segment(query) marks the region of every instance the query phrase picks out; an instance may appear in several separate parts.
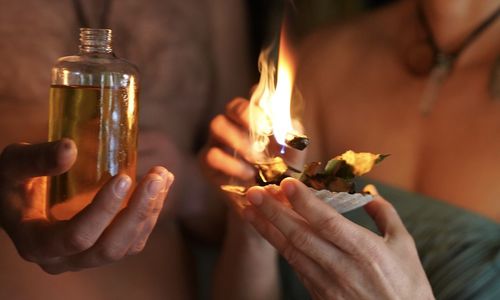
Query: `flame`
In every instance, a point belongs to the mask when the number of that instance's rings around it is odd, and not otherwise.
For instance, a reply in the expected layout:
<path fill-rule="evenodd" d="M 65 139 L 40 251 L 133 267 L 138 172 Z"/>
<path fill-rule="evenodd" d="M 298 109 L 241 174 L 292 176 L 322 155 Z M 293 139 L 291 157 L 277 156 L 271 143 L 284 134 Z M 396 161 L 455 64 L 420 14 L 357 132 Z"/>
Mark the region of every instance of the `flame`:
<path fill-rule="evenodd" d="M 269 58 L 272 47 L 261 52 L 259 59 L 259 68 L 261 75 L 259 82 L 254 92 L 251 97 L 250 114 L 250 135 L 253 145 L 254 152 L 261 153 L 265 152 L 270 141 L 269 138 L 273 134 L 278 144 L 285 146 L 286 136 L 291 133 L 300 132 L 292 126 L 294 123 L 291 116 L 291 103 L 295 77 L 295 64 L 291 50 L 288 46 L 285 34 L 285 27 L 283 26 L 281 31 L 280 38 L 277 73 L 273 62 Z M 275 85 L 275 76 L 277 76 Z"/>

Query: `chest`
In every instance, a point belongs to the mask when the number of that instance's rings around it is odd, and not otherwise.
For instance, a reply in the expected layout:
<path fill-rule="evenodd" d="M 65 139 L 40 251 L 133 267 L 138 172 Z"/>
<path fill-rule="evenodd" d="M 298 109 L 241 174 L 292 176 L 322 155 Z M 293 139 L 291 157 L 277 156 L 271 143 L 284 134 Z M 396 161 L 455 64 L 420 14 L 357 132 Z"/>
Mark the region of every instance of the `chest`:
<path fill-rule="evenodd" d="M 316 110 L 321 117 L 325 143 L 324 147 L 326 156 L 342 152 L 349 149 L 382 153 L 390 153 L 391 157 L 373 171 L 370 176 L 375 179 L 410 190 L 429 195 L 490 216 L 494 218 L 500 218 L 500 119 L 500 104 L 491 100 L 487 89 L 489 74 L 484 68 L 453 73 L 440 88 L 430 114 L 426 118 L 419 113 L 420 100 L 426 83 L 425 78 L 414 78 L 401 75 L 398 69 L 392 70 L 388 68 L 377 76 L 368 73 L 354 78 L 348 78 L 356 88 L 346 84 L 336 85 L 335 94 L 331 89 L 324 94 L 335 95 L 335 99 L 322 96 L 322 110 Z"/>
<path fill-rule="evenodd" d="M 140 119 L 141 127 L 155 128 L 163 131 L 182 147 L 188 149 L 195 131 L 196 121 L 186 124 L 185 115 L 199 120 L 205 108 L 211 84 L 210 77 L 211 67 L 208 55 L 208 35 L 209 29 L 207 17 L 199 1 L 166 1 L 148 0 L 139 2 L 124 0 L 119 2 L 114 1 L 110 9 L 108 21 L 113 30 L 114 40 L 113 48 L 118 56 L 131 61 L 139 67 L 141 75 L 141 100 Z M 0 48 L 0 126 L 0 147 L 8 143 L 21 140 L 42 141 L 46 139 L 46 134 L 48 111 L 48 93 L 50 82 L 50 68 L 58 57 L 75 54 L 78 50 L 78 30 L 80 26 L 72 1 L 53 1 L 49 3 L 33 0 L 18 2 L 0 0 L 2 7 L 0 11 L 0 38 L 3 42 Z M 84 6 L 85 13 L 91 21 L 95 19 L 95 14 L 90 14 L 92 6 L 97 9 L 103 6 L 93 0 L 94 5 Z M 182 123 L 185 131 L 181 132 L 176 128 Z"/>

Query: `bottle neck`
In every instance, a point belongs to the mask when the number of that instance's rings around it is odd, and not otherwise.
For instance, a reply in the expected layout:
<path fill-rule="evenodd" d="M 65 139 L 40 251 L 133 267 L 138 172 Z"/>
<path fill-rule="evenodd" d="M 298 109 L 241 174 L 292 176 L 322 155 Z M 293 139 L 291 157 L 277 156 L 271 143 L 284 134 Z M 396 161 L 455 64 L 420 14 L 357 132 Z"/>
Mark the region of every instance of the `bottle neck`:
<path fill-rule="evenodd" d="M 108 29 L 100 29 L 84 28 L 80 28 L 80 46 L 79 44 L 80 53 L 85 54 L 92 53 L 96 53 L 107 54 L 112 53 L 112 30 Z"/>

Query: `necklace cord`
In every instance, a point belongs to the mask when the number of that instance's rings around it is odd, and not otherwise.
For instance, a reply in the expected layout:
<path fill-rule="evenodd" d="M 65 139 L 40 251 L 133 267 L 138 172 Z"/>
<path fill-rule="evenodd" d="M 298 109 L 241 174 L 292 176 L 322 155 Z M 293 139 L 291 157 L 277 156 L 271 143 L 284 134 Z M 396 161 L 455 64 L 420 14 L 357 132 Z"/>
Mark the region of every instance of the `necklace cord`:
<path fill-rule="evenodd" d="M 423 11 L 422 5 L 419 3 L 417 9 L 418 16 L 420 21 L 428 35 L 428 39 L 434 52 L 452 58 L 457 58 L 473 41 L 479 37 L 481 33 L 491 25 L 500 15 L 500 6 L 486 19 L 468 35 L 462 43 L 457 50 L 450 53 L 443 53 L 439 48 L 437 44 L 429 23 Z"/>

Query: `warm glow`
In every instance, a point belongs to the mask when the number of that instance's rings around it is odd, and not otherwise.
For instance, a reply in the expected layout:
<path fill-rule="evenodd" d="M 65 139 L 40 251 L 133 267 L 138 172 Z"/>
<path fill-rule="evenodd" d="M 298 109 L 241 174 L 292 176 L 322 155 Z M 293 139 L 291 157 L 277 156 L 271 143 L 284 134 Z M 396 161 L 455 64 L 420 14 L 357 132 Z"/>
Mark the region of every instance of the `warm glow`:
<path fill-rule="evenodd" d="M 129 130 L 131 130 L 134 123 L 135 123 L 136 113 L 135 115 L 136 107 L 136 99 L 135 99 L 137 88 L 135 81 L 135 76 L 130 76 L 130 80 L 128 88 L 128 101 L 129 101 L 127 109 L 127 115 L 129 127 Z"/>
<path fill-rule="evenodd" d="M 264 152 L 269 142 L 269 136 L 273 134 L 278 144 L 285 146 L 286 135 L 293 132 L 298 132 L 293 126 L 291 115 L 291 104 L 295 75 L 295 66 L 292 54 L 287 44 L 284 27 L 281 32 L 279 48 L 278 63 L 278 68 L 277 73 L 273 62 L 269 59 L 270 49 L 264 50 L 259 57 L 259 67 L 261 75 L 259 83 L 251 98 L 250 115 L 250 128 L 254 151 L 260 153 Z M 275 84 L 275 76 L 277 76 L 276 85 Z"/>
<path fill-rule="evenodd" d="M 295 68 L 292 62 L 292 57 L 286 45 L 285 38 L 283 29 L 280 40 L 280 49 L 278 61 L 277 83 L 275 92 L 271 100 L 271 118 L 273 126 L 273 132 L 276 140 L 280 145 L 285 145 L 285 138 L 288 132 L 293 132 L 293 129 L 291 117 L 291 100 L 293 87 L 295 76 Z"/>

